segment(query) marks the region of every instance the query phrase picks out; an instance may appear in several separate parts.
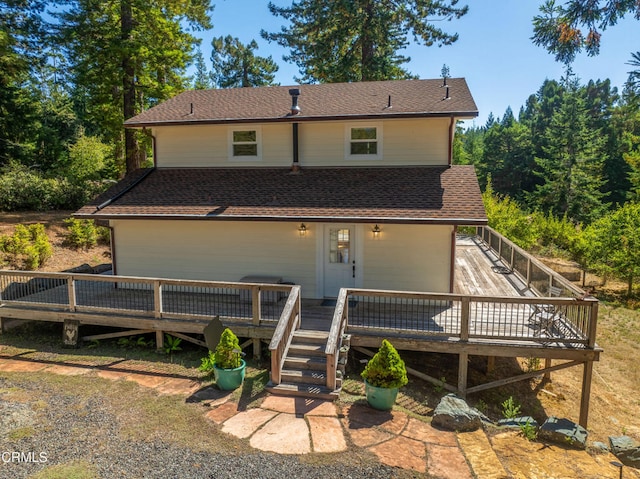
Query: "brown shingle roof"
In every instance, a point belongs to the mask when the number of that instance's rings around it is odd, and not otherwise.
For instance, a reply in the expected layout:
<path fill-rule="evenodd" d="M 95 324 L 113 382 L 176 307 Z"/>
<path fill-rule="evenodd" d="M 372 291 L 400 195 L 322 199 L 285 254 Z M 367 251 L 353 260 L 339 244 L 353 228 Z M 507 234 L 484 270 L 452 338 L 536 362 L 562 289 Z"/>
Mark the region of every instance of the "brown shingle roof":
<path fill-rule="evenodd" d="M 291 98 L 288 86 L 186 91 L 126 121 L 125 126 L 138 127 L 170 124 L 287 121 L 301 121 L 346 118 L 368 118 L 436 116 L 476 117 L 478 113 L 477 108 L 464 78 L 452 78 L 448 80 L 450 98 L 446 100 L 442 80 L 409 80 L 301 85 L 295 87 L 301 90 L 299 101 L 301 113 L 295 116 L 290 116 Z M 389 109 L 389 96 L 392 105 Z"/>
<path fill-rule="evenodd" d="M 217 220 L 260 220 L 382 222 L 464 224 L 486 224 L 486 216 L 474 168 L 470 166 L 434 167 L 353 168 L 306 168 L 296 175 L 283 168 L 250 168 L 156 169 L 128 191 L 117 185 L 77 212 L 75 216 L 101 219 L 132 218 L 179 218 Z M 112 198 L 116 199 L 98 211 L 96 207 Z"/>

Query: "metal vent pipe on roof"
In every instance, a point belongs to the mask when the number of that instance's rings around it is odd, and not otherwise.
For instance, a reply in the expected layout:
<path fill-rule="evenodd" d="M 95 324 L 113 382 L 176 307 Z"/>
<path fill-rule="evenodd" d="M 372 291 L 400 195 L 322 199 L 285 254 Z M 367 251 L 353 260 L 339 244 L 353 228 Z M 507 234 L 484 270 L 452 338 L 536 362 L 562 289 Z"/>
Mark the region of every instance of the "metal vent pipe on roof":
<path fill-rule="evenodd" d="M 291 111 L 291 115 L 298 115 L 301 111 L 301 109 L 298 104 L 298 98 L 300 94 L 300 89 L 298 88 L 291 88 L 293 89 L 289 89 L 289 94 L 291 95 L 292 99 Z"/>

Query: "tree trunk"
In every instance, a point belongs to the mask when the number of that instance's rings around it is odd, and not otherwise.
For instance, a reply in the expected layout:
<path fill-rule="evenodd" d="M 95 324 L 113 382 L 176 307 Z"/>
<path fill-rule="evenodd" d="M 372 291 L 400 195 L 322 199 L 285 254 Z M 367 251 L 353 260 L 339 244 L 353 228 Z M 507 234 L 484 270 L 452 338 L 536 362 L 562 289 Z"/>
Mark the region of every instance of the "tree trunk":
<path fill-rule="evenodd" d="M 630 298 L 632 294 L 633 290 L 633 282 L 634 276 L 631 272 L 628 277 L 628 285 L 627 296 Z"/>
<path fill-rule="evenodd" d="M 133 13 L 131 4 L 129 0 L 122 0 L 121 7 L 121 38 L 123 51 L 122 62 L 123 112 L 123 119 L 126 120 L 135 116 L 135 65 L 129 50 L 129 45 L 133 28 Z M 125 144 L 126 166 L 126 173 L 130 173 L 140 167 L 140 158 L 138 142 L 134 131 L 130 129 L 125 129 Z"/>
<path fill-rule="evenodd" d="M 361 54 L 361 81 L 369 81 L 374 79 L 371 76 L 374 53 L 374 46 L 371 34 L 371 27 L 374 11 L 373 1 L 370 0 L 366 2 L 365 11 L 366 17 L 362 27 L 361 46 L 362 51 Z"/>

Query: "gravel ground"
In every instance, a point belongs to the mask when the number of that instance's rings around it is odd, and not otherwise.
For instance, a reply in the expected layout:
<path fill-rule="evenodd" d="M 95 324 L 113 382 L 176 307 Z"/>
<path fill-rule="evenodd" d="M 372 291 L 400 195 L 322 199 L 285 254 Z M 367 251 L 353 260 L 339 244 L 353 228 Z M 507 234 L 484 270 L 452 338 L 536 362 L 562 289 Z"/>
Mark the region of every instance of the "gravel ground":
<path fill-rule="evenodd" d="M 254 452 L 235 455 L 194 451 L 162 441 L 144 442 L 126 440 L 119 435 L 118 420 L 102 398 L 96 397 L 88 400 L 53 392 L 43 383 L 0 378 L 0 393 L 15 388 L 26 390 L 31 398 L 32 407 L 26 408 L 13 401 L 0 399 L 0 415 L 12 419 L 0 423 L 0 479 L 13 479 L 26 478 L 49 466 L 83 460 L 93 465 L 101 478 L 220 478 L 319 478 L 389 478 L 398 476 L 398 470 L 376 464 L 348 467 L 341 465 L 321 465 L 303 464 L 296 457 Z M 46 455 L 46 462 L 12 462 L 7 452 L 30 453 L 37 460 L 42 452 Z M 33 427 L 31 434 L 19 439 L 12 438 L 7 434 L 17 426 Z M 39 397 L 46 398 L 46 407 L 38 408 L 32 405 Z"/>

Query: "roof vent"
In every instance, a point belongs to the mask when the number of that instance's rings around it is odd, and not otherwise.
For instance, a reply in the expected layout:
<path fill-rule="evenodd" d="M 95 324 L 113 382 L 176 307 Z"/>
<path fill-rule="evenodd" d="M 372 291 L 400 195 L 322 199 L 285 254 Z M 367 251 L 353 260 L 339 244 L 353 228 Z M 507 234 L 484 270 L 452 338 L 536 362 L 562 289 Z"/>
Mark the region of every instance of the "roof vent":
<path fill-rule="evenodd" d="M 298 98 L 300 94 L 300 89 L 298 88 L 291 88 L 293 89 L 289 89 L 289 94 L 291 95 L 292 99 L 291 111 L 291 115 L 297 115 L 301 112 L 301 108 L 298 105 Z"/>

